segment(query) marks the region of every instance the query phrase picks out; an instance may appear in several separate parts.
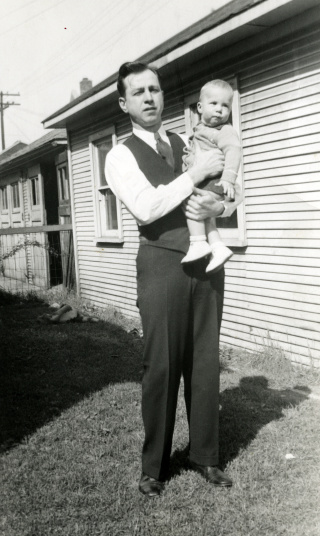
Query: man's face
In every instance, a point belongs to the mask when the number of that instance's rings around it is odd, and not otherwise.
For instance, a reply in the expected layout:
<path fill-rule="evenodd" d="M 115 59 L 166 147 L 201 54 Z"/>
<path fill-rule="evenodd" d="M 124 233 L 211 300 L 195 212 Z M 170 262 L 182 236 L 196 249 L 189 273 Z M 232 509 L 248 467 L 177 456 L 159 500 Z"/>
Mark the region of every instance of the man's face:
<path fill-rule="evenodd" d="M 125 89 L 125 97 L 120 97 L 119 102 L 121 108 L 124 112 L 129 114 L 134 127 L 140 129 L 144 129 L 155 133 L 159 128 L 161 124 L 161 116 L 163 109 L 163 93 L 161 89 L 157 75 L 148 69 L 140 73 L 132 74 L 124 79 Z"/>
<path fill-rule="evenodd" d="M 210 87 L 205 89 L 198 104 L 198 110 L 201 115 L 201 119 L 204 124 L 214 127 L 227 122 L 231 113 L 232 107 L 233 94 L 229 90 L 218 87 Z"/>

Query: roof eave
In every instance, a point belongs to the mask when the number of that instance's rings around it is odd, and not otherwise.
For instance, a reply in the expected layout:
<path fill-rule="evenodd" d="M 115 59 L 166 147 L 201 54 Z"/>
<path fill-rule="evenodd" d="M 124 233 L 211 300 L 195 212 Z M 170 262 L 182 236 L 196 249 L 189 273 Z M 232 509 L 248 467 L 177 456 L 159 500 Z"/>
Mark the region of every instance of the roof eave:
<path fill-rule="evenodd" d="M 14 172 L 15 170 L 25 166 L 26 164 L 30 165 L 31 162 L 35 160 L 39 160 L 43 157 L 51 153 L 59 152 L 57 148 L 63 146 L 67 147 L 67 139 L 54 139 L 49 141 L 43 145 L 21 155 L 11 159 L 5 162 L 0 164 L 0 177 L 9 172 Z"/>
<path fill-rule="evenodd" d="M 254 26 L 254 22 L 268 16 L 272 13 L 280 12 L 284 13 L 283 17 L 286 18 L 285 11 L 288 5 L 287 18 L 292 15 L 292 8 L 303 10 L 303 6 L 299 7 L 300 0 L 264 0 L 257 2 L 252 1 L 247 4 L 247 9 L 243 9 L 244 2 L 234 2 L 230 4 L 242 6 L 241 10 L 235 12 L 228 18 L 205 31 L 192 35 L 192 27 L 190 27 L 190 37 L 174 47 L 166 47 L 166 43 L 154 49 L 140 58 L 140 60 L 153 65 L 160 70 L 178 60 L 190 56 L 213 41 L 217 44 L 216 50 L 219 50 L 219 41 L 223 42 L 228 35 L 231 43 L 237 41 L 237 36 L 242 38 L 251 36 L 260 31 L 261 27 Z M 116 75 L 112 75 L 104 82 L 111 81 L 107 87 L 103 87 L 103 82 L 93 88 L 94 93 L 90 93 L 88 97 L 67 108 L 63 108 L 43 121 L 44 128 L 58 128 L 65 127 L 79 118 L 98 105 L 99 101 L 112 101 L 117 100 Z M 314 5 L 313 0 L 304 0 L 304 9 L 308 9 L 307 4 Z M 169 39 L 168 43 L 174 41 Z"/>

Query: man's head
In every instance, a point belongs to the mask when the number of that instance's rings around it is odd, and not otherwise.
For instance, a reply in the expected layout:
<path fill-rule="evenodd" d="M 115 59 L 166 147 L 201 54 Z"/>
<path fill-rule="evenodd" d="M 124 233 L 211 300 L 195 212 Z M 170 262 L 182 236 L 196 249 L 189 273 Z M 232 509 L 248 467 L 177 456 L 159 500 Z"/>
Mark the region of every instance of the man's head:
<path fill-rule="evenodd" d="M 217 126 L 227 122 L 232 111 L 233 91 L 232 87 L 226 82 L 222 80 L 214 80 L 207 83 L 201 88 L 199 100 L 197 107 L 198 111 L 201 116 L 201 121 L 208 126 Z"/>
<path fill-rule="evenodd" d="M 119 105 L 124 112 L 129 114 L 134 127 L 140 129 L 144 129 L 155 133 L 159 128 L 161 124 L 161 116 L 163 109 L 163 94 L 161 87 L 158 73 L 155 69 L 145 64 L 138 62 L 128 62 L 120 66 L 117 86 L 120 97 L 119 100 Z"/>

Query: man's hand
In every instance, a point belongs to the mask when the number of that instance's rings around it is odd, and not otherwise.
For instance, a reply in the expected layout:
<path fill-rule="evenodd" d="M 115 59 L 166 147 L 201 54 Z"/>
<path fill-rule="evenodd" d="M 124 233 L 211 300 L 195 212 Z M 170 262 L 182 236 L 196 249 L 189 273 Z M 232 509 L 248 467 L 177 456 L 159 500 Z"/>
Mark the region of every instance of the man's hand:
<path fill-rule="evenodd" d="M 216 200 L 216 195 L 212 192 L 205 190 L 194 188 L 194 192 L 186 201 L 183 206 L 186 217 L 192 220 L 201 221 L 211 217 L 219 217 L 224 211 L 223 204 Z"/>
<path fill-rule="evenodd" d="M 211 150 L 209 151 L 205 151 L 198 154 L 195 162 L 191 169 L 188 170 L 188 173 L 192 180 L 195 186 L 202 182 L 206 178 L 213 178 L 222 173 L 224 166 L 224 158 L 221 153 L 216 152 Z"/>

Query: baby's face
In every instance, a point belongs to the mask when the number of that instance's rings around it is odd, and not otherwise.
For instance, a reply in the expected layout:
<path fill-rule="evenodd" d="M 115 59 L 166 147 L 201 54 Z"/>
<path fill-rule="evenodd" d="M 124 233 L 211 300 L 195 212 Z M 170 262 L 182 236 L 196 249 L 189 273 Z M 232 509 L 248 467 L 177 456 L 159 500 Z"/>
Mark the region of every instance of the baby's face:
<path fill-rule="evenodd" d="M 197 107 L 200 114 L 202 122 L 207 125 L 213 127 L 226 123 L 229 118 L 232 108 L 233 94 L 229 90 L 221 88 L 217 86 L 213 86 L 205 89 L 201 94 Z"/>

